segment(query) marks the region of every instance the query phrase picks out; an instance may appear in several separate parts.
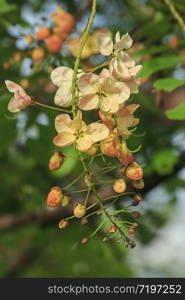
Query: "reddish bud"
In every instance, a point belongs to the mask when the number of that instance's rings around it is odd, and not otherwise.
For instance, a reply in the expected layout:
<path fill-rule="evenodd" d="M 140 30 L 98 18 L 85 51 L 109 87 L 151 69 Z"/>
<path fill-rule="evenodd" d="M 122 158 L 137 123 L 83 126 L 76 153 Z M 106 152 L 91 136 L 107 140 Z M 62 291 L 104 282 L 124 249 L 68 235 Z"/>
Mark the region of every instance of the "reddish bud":
<path fill-rule="evenodd" d="M 49 169 L 52 170 L 56 170 L 60 169 L 60 168 L 62 165 L 64 160 L 64 156 L 61 151 L 56 150 L 52 157 L 50 158 L 49 165 Z"/>
<path fill-rule="evenodd" d="M 62 41 L 60 37 L 56 35 L 52 35 L 47 39 L 46 44 L 46 46 L 49 51 L 53 53 L 55 53 L 59 52 L 62 46 Z"/>
<path fill-rule="evenodd" d="M 136 194 L 132 203 L 133 207 L 134 206 L 140 205 L 139 204 L 142 199 L 142 198 L 141 194 Z"/>
<path fill-rule="evenodd" d="M 99 112 L 99 116 L 100 118 L 106 126 L 110 129 L 112 129 L 115 125 L 115 121 L 112 117 L 111 114 L 101 112 L 100 110 Z"/>
<path fill-rule="evenodd" d="M 112 225 L 108 230 L 109 233 L 115 233 L 117 231 L 117 227 Z"/>
<path fill-rule="evenodd" d="M 136 231 L 136 229 L 132 227 L 128 228 L 128 233 L 132 235 L 135 235 Z"/>
<path fill-rule="evenodd" d="M 118 155 L 118 151 L 116 146 L 115 136 L 110 136 L 108 137 L 102 141 L 100 148 L 101 148 L 102 153 L 110 157 L 116 157 Z"/>
<path fill-rule="evenodd" d="M 74 216 L 77 218 L 82 218 L 86 213 L 86 207 L 82 204 L 78 202 L 77 201 L 74 205 L 74 208 L 73 213 L 74 211 Z"/>
<path fill-rule="evenodd" d="M 124 180 L 125 179 L 120 178 L 122 179 L 118 179 L 113 182 L 113 188 L 116 193 L 121 193 L 125 192 L 126 188 L 126 184 Z"/>
<path fill-rule="evenodd" d="M 81 240 L 81 244 L 85 244 L 88 243 L 89 239 L 86 237 L 85 237 Z"/>
<path fill-rule="evenodd" d="M 47 197 L 47 203 L 48 207 L 55 207 L 61 203 L 63 196 L 63 194 L 61 188 L 58 186 L 56 186 L 52 188 L 49 193 Z"/>
<path fill-rule="evenodd" d="M 141 166 L 136 162 L 131 163 L 127 168 L 126 171 L 126 175 L 129 179 L 134 180 L 138 180 L 142 179 L 143 175 L 143 171 Z"/>
<path fill-rule="evenodd" d="M 44 40 L 49 37 L 50 32 L 48 28 L 44 27 L 40 27 L 36 33 L 36 38 L 39 42 L 40 41 Z"/>
<path fill-rule="evenodd" d="M 137 228 L 139 225 L 139 224 L 135 222 L 131 224 L 133 225 L 131 227 Z"/>
<path fill-rule="evenodd" d="M 173 48 L 177 48 L 180 42 L 180 41 L 179 37 L 175 36 L 174 36 L 171 38 L 170 39 L 168 42 L 168 46 L 173 49 Z"/>
<path fill-rule="evenodd" d="M 60 229 L 64 229 L 68 227 L 69 225 L 69 221 L 64 219 L 62 219 L 59 223 L 59 227 Z"/>
<path fill-rule="evenodd" d="M 141 215 L 140 212 L 136 211 L 135 210 L 132 214 L 133 217 L 136 218 L 140 218 Z"/>

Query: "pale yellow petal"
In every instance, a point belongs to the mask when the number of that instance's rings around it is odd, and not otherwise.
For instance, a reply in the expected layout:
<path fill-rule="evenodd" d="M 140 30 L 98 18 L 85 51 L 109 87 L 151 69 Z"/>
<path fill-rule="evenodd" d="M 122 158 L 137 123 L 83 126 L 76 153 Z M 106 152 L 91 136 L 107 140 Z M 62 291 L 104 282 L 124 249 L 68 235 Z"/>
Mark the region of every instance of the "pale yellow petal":
<path fill-rule="evenodd" d="M 130 48 L 132 45 L 133 41 L 128 33 L 124 35 L 123 35 L 118 42 L 115 43 L 114 48 L 117 51 L 121 51 L 121 50 Z"/>
<path fill-rule="evenodd" d="M 67 107 L 71 106 L 72 102 L 71 88 L 68 88 L 60 87 L 57 91 L 54 97 L 54 103 L 59 106 L 66 107 Z"/>
<path fill-rule="evenodd" d="M 99 51 L 102 55 L 108 56 L 112 53 L 113 49 L 113 42 L 109 34 L 101 34 L 97 36 L 96 43 L 97 43 L 97 47 Z"/>
<path fill-rule="evenodd" d="M 79 137 L 76 141 L 76 148 L 80 151 L 84 152 L 88 150 L 92 145 L 92 141 L 90 137 L 86 134 L 83 134 L 85 135 Z"/>
<path fill-rule="evenodd" d="M 71 123 L 71 119 L 69 115 L 67 114 L 60 114 L 56 116 L 55 121 L 55 127 L 58 133 L 62 131 L 62 129 L 61 129 L 63 125 L 69 125 Z"/>
<path fill-rule="evenodd" d="M 58 67 L 51 72 L 51 79 L 54 84 L 59 87 L 63 86 L 63 87 L 67 86 L 68 88 L 70 84 L 71 85 L 72 82 L 73 70 L 67 67 L 65 67 L 61 66 L 63 67 Z"/>
<path fill-rule="evenodd" d="M 78 107 L 82 110 L 90 110 L 97 109 L 99 104 L 99 99 L 98 95 L 94 94 L 89 94 L 85 95 L 81 97 L 80 98 L 79 102 L 78 103 Z"/>
<path fill-rule="evenodd" d="M 82 75 L 81 75 L 77 82 L 79 90 L 81 95 L 87 94 L 91 94 L 96 93 L 99 87 L 99 82 L 100 80 L 98 75 L 91 73 L 87 73 Z"/>
<path fill-rule="evenodd" d="M 64 133 L 59 133 L 53 140 L 53 144 L 59 147 L 64 147 L 68 146 L 74 142 L 76 137 L 75 136 L 75 135 L 68 132 L 62 132 Z"/>
<path fill-rule="evenodd" d="M 103 124 L 95 122 L 93 123 L 88 125 L 87 128 L 87 132 L 86 132 L 90 137 L 93 142 L 94 143 L 104 139 L 109 136 L 109 131 L 107 127 Z"/>

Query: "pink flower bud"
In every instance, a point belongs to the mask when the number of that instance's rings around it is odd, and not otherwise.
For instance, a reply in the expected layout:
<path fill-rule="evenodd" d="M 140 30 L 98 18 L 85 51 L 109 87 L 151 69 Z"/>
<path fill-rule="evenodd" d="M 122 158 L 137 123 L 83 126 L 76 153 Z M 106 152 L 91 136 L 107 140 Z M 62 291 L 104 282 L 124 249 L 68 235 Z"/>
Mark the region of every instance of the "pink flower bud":
<path fill-rule="evenodd" d="M 98 149 L 97 147 L 93 146 L 91 146 L 86 152 L 87 154 L 91 156 L 95 155 Z"/>
<path fill-rule="evenodd" d="M 112 225 L 111 227 L 110 225 L 110 228 L 108 230 L 109 233 L 115 233 L 117 231 L 117 227 Z"/>
<path fill-rule="evenodd" d="M 113 188 L 116 193 L 121 193 L 125 192 L 126 188 L 126 184 L 124 180 L 125 179 L 120 178 L 122 179 L 118 179 L 113 182 Z"/>
<path fill-rule="evenodd" d="M 136 162 L 131 163 L 127 168 L 126 171 L 126 175 L 129 179 L 134 180 L 138 180 L 142 179 L 143 175 L 143 171 L 141 166 Z"/>
<path fill-rule="evenodd" d="M 74 208 L 73 213 L 74 211 L 74 216 L 77 218 L 82 218 L 86 213 L 86 207 L 82 204 L 78 202 L 77 201 L 74 205 Z"/>
<path fill-rule="evenodd" d="M 81 244 L 85 244 L 88 243 L 89 239 L 85 237 L 81 240 Z"/>
<path fill-rule="evenodd" d="M 127 151 L 121 151 L 123 150 L 119 151 L 117 157 L 120 161 L 121 162 L 126 166 L 127 166 L 134 161 L 134 158 L 132 154 Z"/>
<path fill-rule="evenodd" d="M 102 152 L 102 153 L 110 157 L 116 157 L 118 154 L 117 146 L 115 140 L 115 136 L 110 136 L 103 140 L 103 142 L 102 142 L 100 147 Z"/>
<path fill-rule="evenodd" d="M 60 168 L 62 165 L 64 160 L 64 156 L 61 151 L 57 150 L 55 151 L 53 152 L 55 152 L 50 159 L 49 164 L 49 169 L 52 170 L 56 170 L 60 169 Z"/>
<path fill-rule="evenodd" d="M 52 188 L 49 193 L 47 197 L 47 203 L 48 207 L 55 207 L 60 204 L 63 198 L 63 195 L 62 191 L 59 186 L 56 186 Z"/>

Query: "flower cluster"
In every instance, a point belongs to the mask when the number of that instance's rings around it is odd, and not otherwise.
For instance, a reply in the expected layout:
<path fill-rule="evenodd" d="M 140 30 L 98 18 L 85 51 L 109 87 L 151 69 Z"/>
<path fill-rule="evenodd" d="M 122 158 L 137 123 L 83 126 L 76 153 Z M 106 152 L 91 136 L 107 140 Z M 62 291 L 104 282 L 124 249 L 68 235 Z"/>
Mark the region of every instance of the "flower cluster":
<path fill-rule="evenodd" d="M 102 65 L 97 66 L 90 72 L 85 72 L 84 70 L 76 68 L 72 69 L 65 66 L 61 66 L 54 69 L 51 73 L 51 81 L 58 88 L 54 97 L 54 103 L 60 107 L 56 109 L 62 112 L 55 117 L 55 126 L 57 133 L 53 140 L 53 144 L 60 148 L 67 147 L 73 144 L 83 167 L 83 173 L 65 187 L 62 188 L 58 186 L 51 188 L 47 198 L 47 205 L 52 208 L 57 206 L 68 207 L 72 208 L 73 214 L 69 218 L 63 219 L 59 222 L 59 228 L 64 229 L 69 225 L 69 219 L 74 218 L 80 219 L 80 223 L 84 225 L 88 223 L 88 217 L 93 214 L 99 215 L 102 220 L 95 233 L 102 228 L 107 219 L 110 225 L 108 229 L 103 232 L 107 235 L 103 238 L 103 242 L 115 235 L 118 241 L 124 240 L 127 246 L 132 248 L 136 245 L 124 232 L 125 228 L 132 237 L 135 236 L 138 223 L 131 221 L 120 220 L 119 218 L 124 212 L 129 213 L 131 218 L 140 218 L 140 212 L 129 210 L 128 207 L 115 211 L 110 211 L 106 209 L 105 204 L 106 200 L 117 200 L 126 194 L 133 195 L 134 198 L 130 206 L 137 206 L 140 202 L 142 198 L 134 189 L 142 189 L 144 185 L 142 168 L 139 163 L 135 161 L 132 151 L 128 150 L 127 140 L 136 128 L 140 120 L 133 115 L 140 105 L 128 103 L 132 94 L 138 93 L 138 90 L 140 82 L 138 76 L 141 66 L 136 64 L 132 57 L 129 55 L 127 50 L 132 46 L 133 41 L 128 33 L 121 36 L 119 32 L 115 35 L 115 41 L 112 40 L 112 36 L 109 32 L 101 31 L 96 36 L 96 46 L 100 53 L 109 58 L 102 64 L 107 67 L 102 69 Z M 19 85 L 7 80 L 6 85 L 9 91 L 15 94 L 10 101 L 8 108 L 10 112 L 17 112 L 31 105 L 39 103 L 32 100 L 30 96 Z M 110 172 L 120 166 L 120 177 L 111 181 L 114 194 L 107 198 L 102 198 L 96 186 L 102 182 L 99 176 Z M 66 157 L 62 153 L 61 149 L 55 151 L 49 162 L 49 169 L 53 171 L 60 169 L 65 162 Z M 79 183 L 79 179 L 83 181 L 83 187 L 82 191 L 87 193 L 83 200 L 79 202 L 79 198 L 72 203 L 71 191 L 70 188 Z M 96 114 L 96 121 L 88 124 L 84 121 L 85 112 L 93 110 Z M 101 157 L 106 166 L 98 168 L 98 173 L 94 172 L 92 163 L 95 159 Z M 89 213 L 88 209 L 99 206 L 94 212 Z M 86 237 L 81 240 L 82 244 L 87 243 L 89 238 Z M 54 21 L 58 22 L 59 15 L 53 15 Z M 92 194 L 95 198 L 94 202 L 89 201 Z M 132 191 L 128 191 L 129 186 L 132 186 Z M 105 162 L 108 157 L 110 162 Z M 122 222 L 123 228 L 119 227 Z M 70 190 L 66 193 L 65 189 Z"/>

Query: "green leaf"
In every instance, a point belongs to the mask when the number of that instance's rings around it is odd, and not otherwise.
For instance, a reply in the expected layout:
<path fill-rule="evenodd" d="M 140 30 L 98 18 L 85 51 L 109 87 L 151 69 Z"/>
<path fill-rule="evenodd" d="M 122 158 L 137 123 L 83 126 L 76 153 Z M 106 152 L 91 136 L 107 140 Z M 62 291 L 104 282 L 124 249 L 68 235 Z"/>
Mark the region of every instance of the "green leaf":
<path fill-rule="evenodd" d="M 166 111 L 166 114 L 169 119 L 176 120 L 184 120 L 185 118 L 185 99 L 182 103 L 181 101 L 181 104 L 175 108 L 171 110 Z"/>
<path fill-rule="evenodd" d="M 157 153 L 156 154 L 153 159 L 153 166 L 155 171 L 161 175 L 163 175 L 163 176 L 171 173 L 172 172 L 175 165 L 178 161 L 178 157 L 177 156 L 173 151 L 174 150 L 169 149 L 165 149 Z"/>
<path fill-rule="evenodd" d="M 5 1 L 7 0 L 0 0 L 0 15 L 7 13 L 8 13 L 16 8 L 16 5 L 14 4 L 9 4 Z"/>
<path fill-rule="evenodd" d="M 161 57 L 160 57 L 152 59 L 151 60 L 144 63 L 140 76 L 142 78 L 149 76 L 159 71 L 169 69 L 175 67 L 177 63 L 185 59 L 184 57 L 170 56 L 163 56 Z"/>
<path fill-rule="evenodd" d="M 172 78 L 163 78 L 165 79 L 160 79 L 154 82 L 154 87 L 159 90 L 163 90 L 169 92 L 173 91 L 175 89 L 180 86 L 185 85 L 185 80 L 183 80 Z"/>

